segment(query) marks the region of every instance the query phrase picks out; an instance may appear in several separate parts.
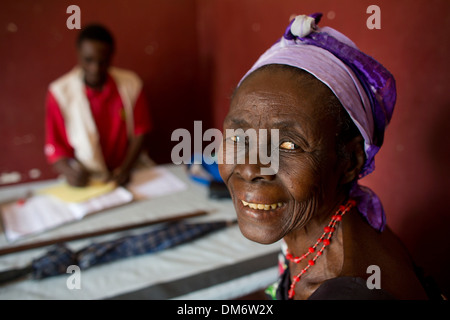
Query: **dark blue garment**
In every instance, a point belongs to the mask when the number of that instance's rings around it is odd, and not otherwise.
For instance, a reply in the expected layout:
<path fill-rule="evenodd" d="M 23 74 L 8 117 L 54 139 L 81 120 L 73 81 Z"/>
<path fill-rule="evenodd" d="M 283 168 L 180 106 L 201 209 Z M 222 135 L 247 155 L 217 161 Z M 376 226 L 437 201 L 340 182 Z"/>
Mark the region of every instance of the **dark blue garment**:
<path fill-rule="evenodd" d="M 328 280 L 322 283 L 319 287 L 307 300 L 391 300 L 395 298 L 382 289 L 370 289 L 368 288 L 364 279 L 356 277 L 336 277 Z M 288 291 L 291 284 L 289 267 L 284 271 L 279 280 L 278 287 L 276 293 L 276 300 L 288 300 Z"/>

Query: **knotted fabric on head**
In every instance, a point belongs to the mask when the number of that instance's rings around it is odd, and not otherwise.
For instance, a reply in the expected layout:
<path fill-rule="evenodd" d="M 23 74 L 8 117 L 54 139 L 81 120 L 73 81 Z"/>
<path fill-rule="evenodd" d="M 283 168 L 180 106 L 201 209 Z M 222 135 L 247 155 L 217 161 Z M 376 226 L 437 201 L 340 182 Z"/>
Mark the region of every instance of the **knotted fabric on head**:
<path fill-rule="evenodd" d="M 359 180 L 374 170 L 374 157 L 383 143 L 385 129 L 391 119 L 396 99 L 396 93 L 395 80 L 389 71 L 373 58 L 360 51 L 352 41 L 344 35 L 329 27 L 318 28 L 318 24 L 322 15 L 318 13 L 309 16 L 301 15 L 293 19 L 285 31 L 283 37 L 264 53 L 244 76 L 239 84 L 251 73 L 264 65 L 275 64 L 287 65 L 307 71 L 330 88 L 339 100 L 359 130 L 364 140 L 364 146 L 366 157 L 366 161 L 359 176 Z M 384 229 L 386 222 L 384 210 L 380 200 L 374 192 L 368 188 L 360 185 L 355 180 L 350 192 L 350 196 L 357 201 L 358 209 L 372 227 L 379 231 Z"/>

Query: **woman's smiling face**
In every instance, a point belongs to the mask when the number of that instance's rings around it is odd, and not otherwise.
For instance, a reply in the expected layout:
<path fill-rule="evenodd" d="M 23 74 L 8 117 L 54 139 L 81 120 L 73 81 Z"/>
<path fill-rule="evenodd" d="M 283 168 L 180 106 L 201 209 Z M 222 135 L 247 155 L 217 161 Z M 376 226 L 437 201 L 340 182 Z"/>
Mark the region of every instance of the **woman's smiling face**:
<path fill-rule="evenodd" d="M 248 239 L 261 243 L 274 243 L 293 231 L 303 229 L 308 222 L 315 219 L 319 221 L 329 218 L 329 214 L 343 199 L 341 189 L 342 166 L 336 151 L 338 127 L 337 121 L 330 111 L 330 96 L 332 92 L 318 80 L 307 73 L 303 74 L 275 66 L 256 71 L 243 82 L 232 99 L 229 113 L 224 122 L 224 132 L 228 129 L 256 129 L 266 129 L 270 133 L 272 129 L 279 129 L 279 166 L 275 175 L 261 175 L 261 167 L 269 167 L 258 162 L 252 165 L 248 159 L 248 147 L 245 164 L 236 164 L 237 160 L 218 165 L 220 173 L 231 194 L 237 214 L 240 229 Z M 223 145 L 225 150 L 236 149 L 239 143 L 246 143 L 244 137 L 224 137 Z"/>

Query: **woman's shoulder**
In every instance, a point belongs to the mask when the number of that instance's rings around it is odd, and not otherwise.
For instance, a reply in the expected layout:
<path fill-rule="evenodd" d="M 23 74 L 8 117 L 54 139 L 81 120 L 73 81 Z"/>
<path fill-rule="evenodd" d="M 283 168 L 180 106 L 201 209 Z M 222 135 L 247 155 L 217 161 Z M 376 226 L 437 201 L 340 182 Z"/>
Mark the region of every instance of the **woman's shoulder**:
<path fill-rule="evenodd" d="M 406 247 L 394 232 L 387 226 L 383 232 L 376 232 L 357 216 L 352 219 L 348 219 L 347 232 L 344 238 L 344 250 L 345 256 L 343 269 L 339 277 L 354 277 L 361 278 L 360 283 L 366 286 L 365 279 L 368 279 L 374 271 L 368 268 L 376 267 L 378 271 L 378 276 L 381 289 L 398 299 L 416 300 L 417 299 L 427 299 L 426 293 L 416 273 L 414 262 Z"/>

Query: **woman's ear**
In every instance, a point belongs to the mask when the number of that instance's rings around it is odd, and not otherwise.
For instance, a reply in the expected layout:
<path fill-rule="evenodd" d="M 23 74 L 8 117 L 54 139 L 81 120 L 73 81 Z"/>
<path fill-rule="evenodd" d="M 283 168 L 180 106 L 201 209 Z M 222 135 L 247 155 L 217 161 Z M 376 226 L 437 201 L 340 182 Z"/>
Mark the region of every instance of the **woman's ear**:
<path fill-rule="evenodd" d="M 347 165 L 343 173 L 342 184 L 346 184 L 358 178 L 361 171 L 366 160 L 364 148 L 364 141 L 361 135 L 358 135 L 348 142 L 345 146 L 344 151 L 347 156 Z"/>

